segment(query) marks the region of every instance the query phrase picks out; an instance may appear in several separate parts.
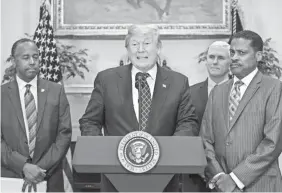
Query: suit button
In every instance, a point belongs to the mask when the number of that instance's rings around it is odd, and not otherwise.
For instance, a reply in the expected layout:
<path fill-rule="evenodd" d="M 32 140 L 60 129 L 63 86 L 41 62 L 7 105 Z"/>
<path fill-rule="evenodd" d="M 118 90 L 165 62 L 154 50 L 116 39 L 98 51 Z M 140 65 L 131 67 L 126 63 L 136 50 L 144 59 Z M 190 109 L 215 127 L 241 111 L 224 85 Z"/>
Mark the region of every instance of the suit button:
<path fill-rule="evenodd" d="M 226 146 L 229 146 L 231 143 L 232 142 L 226 142 Z"/>

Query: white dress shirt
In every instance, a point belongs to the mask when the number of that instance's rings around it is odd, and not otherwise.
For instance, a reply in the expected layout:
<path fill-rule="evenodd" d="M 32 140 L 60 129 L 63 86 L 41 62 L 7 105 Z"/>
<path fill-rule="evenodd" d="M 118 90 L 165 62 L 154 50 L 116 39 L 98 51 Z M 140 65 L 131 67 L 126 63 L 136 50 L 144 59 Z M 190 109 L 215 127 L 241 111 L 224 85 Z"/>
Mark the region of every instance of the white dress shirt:
<path fill-rule="evenodd" d="M 35 100 L 36 110 L 38 110 L 38 106 L 37 89 L 37 76 L 31 81 L 28 83 L 24 81 L 17 76 L 16 75 L 16 79 L 18 86 L 20 99 L 21 107 L 22 110 L 25 127 L 27 138 L 29 143 L 29 131 L 27 117 L 26 118 L 25 102 L 24 95 L 26 91 L 26 85 L 29 84 L 31 85 L 30 90 L 33 95 Z"/>
<path fill-rule="evenodd" d="M 257 67 L 254 71 L 253 71 L 248 75 L 242 79 L 240 80 L 244 83 L 241 87 L 240 85 L 240 100 L 242 99 L 243 95 L 244 95 L 246 90 L 251 82 L 258 71 Z M 231 171 L 230 175 L 233 180 L 236 184 L 238 188 L 242 190 L 245 186 L 236 175 L 232 172 Z M 235 75 L 233 83 L 232 88 L 233 89 L 235 82 L 239 80 Z M 220 175 L 225 173 L 222 172 L 217 174 L 212 178 L 216 178 Z M 212 190 L 215 187 L 213 183 L 212 185 L 210 182 L 209 186 Z"/>
<path fill-rule="evenodd" d="M 228 77 L 225 78 L 227 79 L 225 79 L 219 83 L 214 82 L 209 76 L 208 79 L 208 97 L 210 93 L 213 88 L 217 85 L 219 85 L 227 81 L 228 79 Z"/>
<path fill-rule="evenodd" d="M 135 88 L 135 77 L 138 72 L 142 72 L 132 65 L 132 72 L 131 70 L 132 78 L 132 92 L 133 104 L 136 116 L 138 121 L 139 121 L 139 111 L 138 94 L 138 89 Z M 151 100 L 153 97 L 153 95 L 156 78 L 157 72 L 157 65 L 155 65 L 152 69 L 147 72 L 150 76 L 146 79 L 150 88 L 151 96 Z"/>
<path fill-rule="evenodd" d="M 240 100 L 241 100 L 247 88 L 254 77 L 258 71 L 257 67 L 254 71 L 253 71 L 248 75 L 242 79 L 240 80 L 244 83 L 241 87 L 240 85 Z M 236 76 L 234 76 L 234 80 L 232 88 L 233 89 L 235 82 L 239 80 Z"/>

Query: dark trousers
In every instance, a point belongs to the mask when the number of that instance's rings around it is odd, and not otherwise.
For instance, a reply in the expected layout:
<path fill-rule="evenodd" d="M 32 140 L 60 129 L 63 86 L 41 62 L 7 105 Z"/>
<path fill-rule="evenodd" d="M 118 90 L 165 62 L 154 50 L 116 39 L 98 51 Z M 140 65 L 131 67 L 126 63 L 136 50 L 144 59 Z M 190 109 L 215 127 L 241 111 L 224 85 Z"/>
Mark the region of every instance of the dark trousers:
<path fill-rule="evenodd" d="M 182 192 L 210 192 L 211 190 L 207 187 L 206 183 L 202 178 L 202 177 L 196 174 L 183 174 L 182 177 Z"/>

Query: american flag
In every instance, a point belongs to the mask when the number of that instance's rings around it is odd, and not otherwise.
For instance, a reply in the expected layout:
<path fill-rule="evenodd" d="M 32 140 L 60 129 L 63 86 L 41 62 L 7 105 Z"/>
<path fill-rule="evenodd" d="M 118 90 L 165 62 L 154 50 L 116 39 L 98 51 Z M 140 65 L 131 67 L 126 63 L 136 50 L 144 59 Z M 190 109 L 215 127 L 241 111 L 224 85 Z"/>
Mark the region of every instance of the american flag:
<path fill-rule="evenodd" d="M 59 63 L 59 59 L 57 53 L 56 41 L 54 38 L 50 11 L 51 9 L 50 0 L 44 0 L 40 8 L 40 16 L 39 23 L 37 27 L 33 38 L 39 50 L 39 55 L 41 63 L 40 66 L 40 78 L 59 83 L 62 79 L 62 74 Z M 71 152 L 70 147 L 66 156 L 63 160 L 63 170 L 64 186 L 65 192 L 73 192 L 73 182 L 71 158 Z"/>
<path fill-rule="evenodd" d="M 62 75 L 59 63 L 59 59 L 57 54 L 56 41 L 54 38 L 53 34 L 53 30 L 52 26 L 51 17 L 49 12 L 50 8 L 50 3 L 48 1 L 44 1 L 40 8 L 40 19 L 33 38 L 36 43 L 36 44 L 39 49 L 39 57 L 41 62 L 40 73 L 40 78 L 46 79 L 54 82 L 58 82 L 62 80 Z"/>

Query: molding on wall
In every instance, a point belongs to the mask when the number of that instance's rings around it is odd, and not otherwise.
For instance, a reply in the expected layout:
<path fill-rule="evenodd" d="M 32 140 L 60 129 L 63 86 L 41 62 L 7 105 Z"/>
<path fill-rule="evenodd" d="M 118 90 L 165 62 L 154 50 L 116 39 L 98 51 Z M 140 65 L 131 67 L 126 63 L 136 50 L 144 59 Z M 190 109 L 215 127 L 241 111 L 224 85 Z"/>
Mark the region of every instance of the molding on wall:
<path fill-rule="evenodd" d="M 69 84 L 71 85 L 66 85 L 64 86 L 66 94 L 91 94 L 93 90 L 93 88 L 94 88 L 92 84 Z"/>

